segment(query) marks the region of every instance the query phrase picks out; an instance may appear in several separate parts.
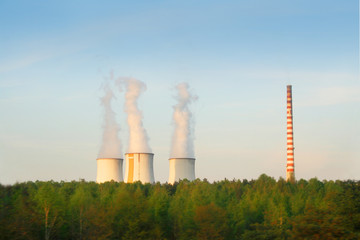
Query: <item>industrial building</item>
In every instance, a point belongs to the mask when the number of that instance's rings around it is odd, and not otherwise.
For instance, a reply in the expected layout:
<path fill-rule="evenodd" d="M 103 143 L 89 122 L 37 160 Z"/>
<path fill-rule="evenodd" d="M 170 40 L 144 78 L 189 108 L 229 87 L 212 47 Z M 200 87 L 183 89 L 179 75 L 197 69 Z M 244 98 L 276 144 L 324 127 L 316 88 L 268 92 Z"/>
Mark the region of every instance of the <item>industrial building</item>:
<path fill-rule="evenodd" d="M 154 183 L 155 181 L 154 177 L 153 164 L 153 160 L 154 154 L 152 153 L 126 153 L 125 156 L 125 163 L 126 167 L 125 176 L 125 182 L 128 183 L 139 181 L 143 183 Z"/>
<path fill-rule="evenodd" d="M 98 158 L 97 161 L 97 175 L 96 182 L 98 183 L 102 183 L 108 181 L 116 181 L 118 182 L 123 181 L 123 159 L 119 158 Z"/>
<path fill-rule="evenodd" d="M 173 158 L 169 159 L 169 181 L 167 181 L 171 184 L 174 184 L 175 182 L 183 179 L 187 179 L 191 181 L 195 180 L 195 158 Z"/>

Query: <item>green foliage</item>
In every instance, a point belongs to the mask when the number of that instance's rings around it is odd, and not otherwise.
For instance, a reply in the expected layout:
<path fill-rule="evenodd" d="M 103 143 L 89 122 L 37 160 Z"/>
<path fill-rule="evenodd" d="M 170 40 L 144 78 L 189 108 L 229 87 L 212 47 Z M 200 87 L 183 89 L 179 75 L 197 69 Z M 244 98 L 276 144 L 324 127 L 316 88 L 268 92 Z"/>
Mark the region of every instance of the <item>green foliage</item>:
<path fill-rule="evenodd" d="M 290 183 L 281 178 L 277 181 L 263 174 L 256 180 L 231 181 L 227 180 L 211 183 L 206 180 L 182 181 L 173 185 L 156 183 L 152 185 L 138 182 L 130 184 L 111 182 L 100 184 L 82 181 L 62 182 L 36 182 L 18 183 L 11 186 L 0 185 L 0 239 L 142 239 L 230 239 L 360 239 L 360 181 L 320 181 L 314 178 L 307 181 L 302 179 L 294 183 Z"/>
<path fill-rule="evenodd" d="M 197 205 L 194 218 L 196 226 L 196 235 L 197 239 L 202 240 L 222 240 L 226 238 L 228 234 L 229 229 L 225 210 L 217 206 L 213 203 L 209 203 L 211 204 L 198 206 Z"/>

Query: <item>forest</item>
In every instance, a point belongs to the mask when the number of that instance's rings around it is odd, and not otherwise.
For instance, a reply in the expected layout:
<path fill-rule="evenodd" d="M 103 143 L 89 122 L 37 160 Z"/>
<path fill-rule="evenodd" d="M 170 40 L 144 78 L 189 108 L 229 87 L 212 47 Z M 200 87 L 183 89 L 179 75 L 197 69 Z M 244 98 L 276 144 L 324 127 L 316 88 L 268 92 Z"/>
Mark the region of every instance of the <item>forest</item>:
<path fill-rule="evenodd" d="M 315 178 L 308 180 L 299 180 L 293 183 L 281 179 L 277 180 L 264 174 L 255 180 L 224 180 L 211 183 L 204 179 L 191 182 L 184 180 L 173 185 L 156 183 L 152 184 L 107 182 L 102 184 L 84 181 L 60 182 L 53 181 L 17 183 L 13 185 L 0 185 L 0 239 L 127 239 L 167 239 L 171 240 L 212 239 L 327 239 L 360 239 L 360 182 L 351 180 L 345 181 L 320 181 Z"/>

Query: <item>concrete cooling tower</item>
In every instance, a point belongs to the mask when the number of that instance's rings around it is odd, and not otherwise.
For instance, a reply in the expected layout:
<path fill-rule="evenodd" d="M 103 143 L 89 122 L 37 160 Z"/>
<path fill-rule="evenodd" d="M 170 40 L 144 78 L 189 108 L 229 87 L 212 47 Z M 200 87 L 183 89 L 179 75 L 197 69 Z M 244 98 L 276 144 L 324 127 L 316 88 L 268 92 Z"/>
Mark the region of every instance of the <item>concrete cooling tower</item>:
<path fill-rule="evenodd" d="M 169 181 L 167 181 L 171 184 L 174 184 L 175 182 L 180 180 L 183 179 L 187 179 L 191 181 L 195 180 L 195 158 L 170 158 L 169 161 Z"/>
<path fill-rule="evenodd" d="M 96 181 L 97 183 L 101 183 L 113 180 L 119 182 L 119 181 L 123 181 L 123 175 L 122 171 L 123 167 L 123 159 L 117 158 L 98 158 L 97 161 L 97 177 Z"/>
<path fill-rule="evenodd" d="M 154 154 L 152 153 L 126 153 L 125 156 L 126 171 L 125 172 L 125 182 L 128 183 L 132 183 L 137 181 L 141 181 L 143 183 L 154 183 L 155 181 L 154 177 L 153 164 L 153 158 Z"/>

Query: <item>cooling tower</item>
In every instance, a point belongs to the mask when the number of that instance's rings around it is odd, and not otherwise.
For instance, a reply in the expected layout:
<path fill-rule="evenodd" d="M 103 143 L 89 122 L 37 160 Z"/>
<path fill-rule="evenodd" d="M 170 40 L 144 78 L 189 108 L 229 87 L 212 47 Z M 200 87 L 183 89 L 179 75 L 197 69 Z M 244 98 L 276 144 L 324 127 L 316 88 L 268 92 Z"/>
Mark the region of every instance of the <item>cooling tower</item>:
<path fill-rule="evenodd" d="M 180 180 L 183 179 L 187 179 L 191 181 L 195 180 L 195 158 L 170 158 L 169 161 L 169 181 L 167 181 L 171 184 L 174 184 L 175 182 Z"/>
<path fill-rule="evenodd" d="M 123 167 L 123 159 L 117 158 L 98 158 L 97 161 L 97 177 L 96 182 L 98 183 L 102 183 L 104 182 L 113 180 L 119 182 L 119 181 L 123 181 L 123 175 L 122 171 Z"/>
<path fill-rule="evenodd" d="M 153 183 L 155 182 L 154 178 L 153 163 L 153 158 L 154 154 L 152 153 L 126 153 L 125 156 L 126 171 L 125 172 L 125 182 L 128 183 L 137 182 L 135 181 L 140 181 L 143 183 Z"/>
<path fill-rule="evenodd" d="M 293 130 L 293 117 L 292 96 L 292 86 L 288 84 L 287 89 L 287 157 L 286 176 L 286 180 L 289 181 L 293 182 L 295 181 L 294 162 L 294 151 Z"/>

